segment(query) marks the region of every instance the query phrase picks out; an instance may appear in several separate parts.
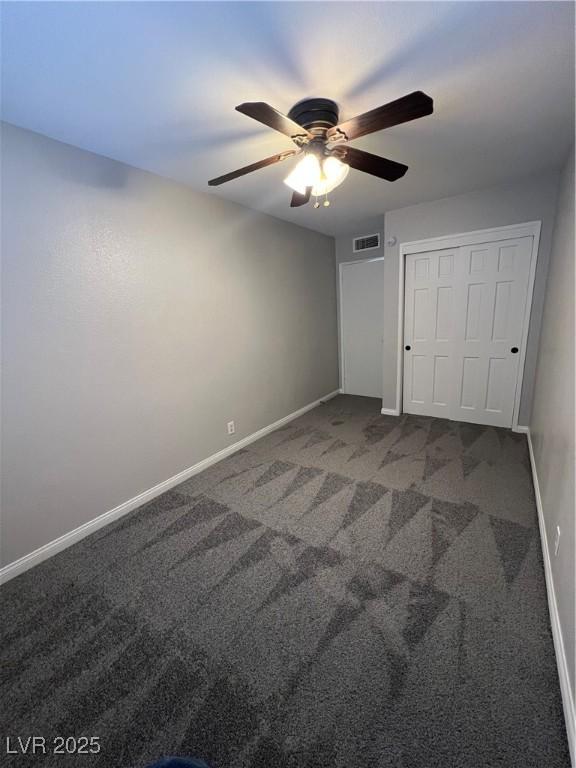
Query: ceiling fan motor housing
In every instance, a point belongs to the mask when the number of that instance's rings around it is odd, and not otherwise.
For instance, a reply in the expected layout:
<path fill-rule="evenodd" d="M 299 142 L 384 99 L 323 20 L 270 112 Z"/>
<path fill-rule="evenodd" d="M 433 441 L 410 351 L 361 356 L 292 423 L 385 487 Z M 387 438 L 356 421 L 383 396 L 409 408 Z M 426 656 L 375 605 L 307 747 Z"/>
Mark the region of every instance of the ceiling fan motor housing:
<path fill-rule="evenodd" d="M 303 100 L 294 105 L 288 114 L 288 117 L 315 135 L 324 135 L 328 129 L 338 124 L 339 114 L 338 105 L 333 101 L 329 99 L 319 98 L 312 98 Z"/>

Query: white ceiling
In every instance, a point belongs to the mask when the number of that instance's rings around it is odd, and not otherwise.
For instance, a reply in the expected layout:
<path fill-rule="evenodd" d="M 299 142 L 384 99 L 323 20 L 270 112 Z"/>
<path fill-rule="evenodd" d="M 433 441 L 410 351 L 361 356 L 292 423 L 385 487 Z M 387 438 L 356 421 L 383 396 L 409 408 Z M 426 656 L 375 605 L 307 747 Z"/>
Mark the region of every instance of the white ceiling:
<path fill-rule="evenodd" d="M 574 136 L 574 6 L 568 2 L 289 2 L 53 2 L 3 2 L 3 119 L 63 141 L 185 183 L 190 186 L 332 235 L 352 230 L 356 222 L 394 208 L 499 183 L 560 165 Z M 302 97 L 326 96 L 339 102 L 343 120 L 418 89 L 429 93 L 435 100 L 434 115 L 358 140 L 354 145 L 410 165 L 407 176 L 392 184 L 355 171 L 332 195 L 332 207 L 289 209 L 289 192 L 282 182 L 293 160 L 209 190 L 206 180 L 292 146 L 290 140 L 234 111 L 236 103 L 264 100 L 285 113 Z"/>

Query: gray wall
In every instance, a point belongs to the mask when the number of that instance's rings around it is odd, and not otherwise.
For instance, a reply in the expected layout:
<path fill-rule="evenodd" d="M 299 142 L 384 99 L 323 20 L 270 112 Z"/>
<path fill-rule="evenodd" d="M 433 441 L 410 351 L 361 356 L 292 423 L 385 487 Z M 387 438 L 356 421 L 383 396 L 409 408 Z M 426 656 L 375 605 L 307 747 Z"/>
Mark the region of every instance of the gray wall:
<path fill-rule="evenodd" d="M 575 521 L 576 511 L 575 488 L 575 364 L 574 337 L 575 305 L 574 301 L 575 257 L 574 221 L 575 213 L 574 172 L 574 150 L 564 171 L 561 183 L 548 279 L 546 286 L 540 348 L 535 382 L 533 411 L 530 426 L 549 547 L 558 608 L 574 697 L 576 696 L 575 679 L 576 644 L 575 639 Z M 561 541 L 558 556 L 553 556 L 556 525 L 561 527 Z"/>
<path fill-rule="evenodd" d="M 387 212 L 385 216 L 385 238 L 397 238 L 397 245 L 385 247 L 384 326 L 384 366 L 383 407 L 394 408 L 396 403 L 398 292 L 399 264 L 399 244 L 405 242 L 463 232 L 536 220 L 542 220 L 542 228 L 529 333 L 519 420 L 520 424 L 527 425 L 530 417 L 539 333 L 554 219 L 559 174 L 552 173 L 526 179 L 510 185 L 488 188 L 465 194 Z"/>
<path fill-rule="evenodd" d="M 334 246 L 333 239 L 205 194 L 196 193 L 155 176 L 5 124 L 2 137 L 3 379 L 2 563 L 8 563 L 122 503 L 230 444 L 338 388 Z M 236 420 L 237 435 L 227 437 L 226 422 Z"/>

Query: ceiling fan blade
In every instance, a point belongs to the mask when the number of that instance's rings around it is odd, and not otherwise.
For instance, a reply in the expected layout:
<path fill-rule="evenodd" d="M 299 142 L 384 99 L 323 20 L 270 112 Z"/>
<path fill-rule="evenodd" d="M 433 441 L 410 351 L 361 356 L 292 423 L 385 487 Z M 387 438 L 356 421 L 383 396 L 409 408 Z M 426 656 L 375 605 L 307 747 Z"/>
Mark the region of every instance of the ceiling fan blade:
<path fill-rule="evenodd" d="M 237 105 L 236 110 L 281 133 L 289 137 L 298 144 L 304 143 L 314 137 L 311 133 L 291 119 L 264 102 L 250 102 Z"/>
<path fill-rule="evenodd" d="M 312 187 L 306 187 L 306 193 L 302 194 L 296 191 L 293 192 L 290 204 L 290 207 L 299 207 L 308 203 L 311 197 Z"/>
<path fill-rule="evenodd" d="M 277 163 L 301 153 L 299 149 L 285 151 L 272 156 L 219 177 L 207 181 L 209 186 L 216 186 L 245 175 L 252 172 Z"/>
<path fill-rule="evenodd" d="M 341 139 L 350 140 L 387 128 L 431 114 L 433 110 L 433 99 L 419 90 L 408 95 L 346 121 L 328 130 L 327 135 L 328 140 L 334 140 Z"/>
<path fill-rule="evenodd" d="M 394 181 L 402 177 L 408 169 L 408 166 L 349 146 L 341 147 L 337 155 L 342 161 L 354 169 L 359 170 L 389 181 Z"/>

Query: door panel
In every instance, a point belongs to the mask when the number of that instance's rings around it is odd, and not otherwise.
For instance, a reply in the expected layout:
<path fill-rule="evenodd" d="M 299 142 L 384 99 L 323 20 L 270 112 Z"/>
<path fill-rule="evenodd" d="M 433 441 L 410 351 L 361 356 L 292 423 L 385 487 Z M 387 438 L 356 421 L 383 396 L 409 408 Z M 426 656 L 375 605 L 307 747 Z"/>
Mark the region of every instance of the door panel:
<path fill-rule="evenodd" d="M 480 332 L 482 320 L 482 310 L 486 300 L 484 296 L 486 286 L 482 284 L 475 284 L 473 283 L 468 286 L 465 327 L 465 339 L 468 341 L 478 341 L 480 338 Z"/>
<path fill-rule="evenodd" d="M 433 394 L 432 396 L 433 404 L 438 406 L 447 407 L 450 405 L 452 382 L 450 360 L 448 356 L 442 355 L 436 355 L 434 359 L 433 384 Z"/>
<path fill-rule="evenodd" d="M 480 359 L 476 357 L 464 357 L 462 362 L 460 392 L 460 408 L 465 409 L 474 409 L 477 401 L 477 387 L 480 364 Z"/>
<path fill-rule="evenodd" d="M 510 350 L 521 347 L 524 315 L 529 281 L 532 238 L 526 237 L 471 246 L 407 255 L 405 265 L 405 304 L 404 345 L 411 348 L 404 351 L 404 411 L 496 426 L 511 427 L 520 356 Z"/>
<path fill-rule="evenodd" d="M 425 405 L 427 390 L 427 384 L 429 377 L 429 361 L 425 356 L 414 354 L 412 357 L 412 362 L 410 399 L 413 404 Z"/>
<path fill-rule="evenodd" d="M 467 395 L 456 402 L 450 418 L 495 426 L 510 427 L 512 423 L 519 358 L 511 349 L 521 347 L 524 315 L 527 296 L 532 245 L 532 237 L 488 243 L 481 246 L 463 246 L 458 250 L 462 267 L 457 295 L 456 319 L 457 324 L 454 348 L 456 381 L 460 379 L 467 385 L 460 390 Z M 472 358 L 477 359 L 475 374 L 477 379 L 473 396 L 473 385 L 469 382 Z M 461 327 L 458 318 L 467 318 Z"/>
<path fill-rule="evenodd" d="M 508 337 L 508 333 L 510 316 L 510 311 L 512 299 L 513 283 L 509 281 L 504 282 L 497 282 L 496 287 L 495 304 L 493 316 L 492 331 L 492 341 L 506 341 Z"/>
<path fill-rule="evenodd" d="M 439 286 L 436 291 L 436 297 L 437 301 L 436 312 L 435 340 L 445 342 L 449 341 L 452 332 L 453 312 L 452 300 L 453 298 L 453 288 L 450 286 Z"/>
<path fill-rule="evenodd" d="M 424 414 L 447 417 L 452 399 L 453 379 L 451 372 L 453 361 L 454 313 L 454 282 L 457 251 L 452 249 L 408 256 L 406 260 L 406 292 L 404 334 L 406 343 L 412 349 L 404 351 L 405 376 L 404 381 L 404 412 Z"/>
<path fill-rule="evenodd" d="M 412 326 L 412 339 L 414 342 L 425 341 L 427 337 L 430 307 L 430 292 L 428 288 L 419 288 L 414 290 Z"/>
<path fill-rule="evenodd" d="M 342 381 L 343 391 L 350 394 L 382 398 L 383 363 L 382 357 L 383 300 L 384 294 L 384 259 L 366 261 L 350 262 L 341 265 L 341 294 L 340 299 L 342 346 Z"/>
<path fill-rule="evenodd" d="M 506 372 L 507 362 L 505 358 L 490 357 L 488 367 L 488 373 L 485 408 L 489 411 L 495 413 L 500 413 L 505 406 L 505 402 L 504 398 L 506 393 Z"/>

